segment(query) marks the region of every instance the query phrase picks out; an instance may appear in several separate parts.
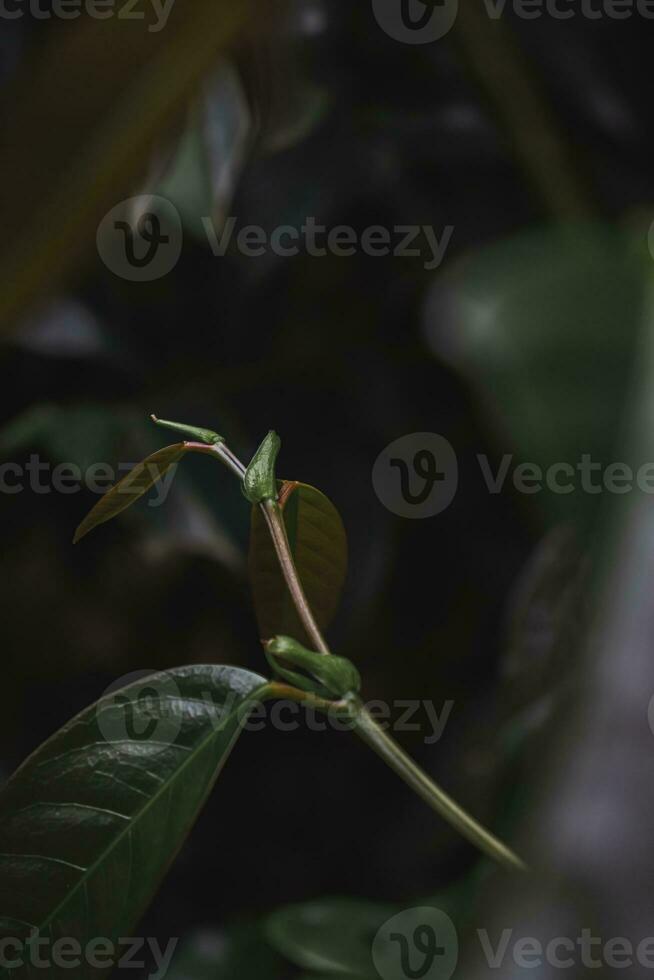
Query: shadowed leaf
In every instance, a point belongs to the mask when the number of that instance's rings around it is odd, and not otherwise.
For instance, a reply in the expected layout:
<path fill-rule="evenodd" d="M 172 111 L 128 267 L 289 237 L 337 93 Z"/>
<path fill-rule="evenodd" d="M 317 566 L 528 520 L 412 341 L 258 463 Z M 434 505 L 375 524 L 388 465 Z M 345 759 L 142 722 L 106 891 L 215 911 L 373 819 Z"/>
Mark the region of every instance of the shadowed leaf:
<path fill-rule="evenodd" d="M 105 936 L 113 940 L 128 935 L 145 910 L 200 811 L 265 682 L 256 674 L 230 667 L 192 665 L 147 676 L 120 690 L 114 691 L 73 719 L 29 757 L 0 794 L 0 936 L 23 939 L 35 928 L 53 943 L 63 937 L 77 939 L 84 947 L 93 937 Z M 25 964 L 15 969 L 0 968 L 0 977 L 32 976 L 29 955 L 24 955 Z M 105 976 L 107 971 L 87 966 L 85 977 Z"/>
<path fill-rule="evenodd" d="M 0 247 L 0 266 L 5 286 L 0 297 L 0 327 L 7 327 L 40 293 L 50 291 L 71 274 L 79 275 L 78 264 L 88 258 L 102 216 L 125 197 L 142 178 L 148 156 L 178 123 L 202 80 L 237 37 L 239 29 L 252 20 L 249 3 L 217 3 L 213 0 L 187 0 L 168 6 L 169 17 L 165 24 L 150 10 L 151 20 L 119 15 L 103 19 L 81 16 L 73 23 L 61 25 L 7 92 L 0 105 L 4 138 L 0 175 L 0 204 L 3 215 L 3 241 Z"/>
<path fill-rule="evenodd" d="M 157 480 L 163 477 L 170 467 L 178 462 L 188 450 L 186 443 L 179 443 L 164 448 L 154 453 L 138 464 L 121 480 L 102 497 L 77 528 L 73 540 L 75 544 L 95 527 L 110 520 L 128 507 L 150 490 Z"/>
<path fill-rule="evenodd" d="M 584 489 L 577 467 L 585 456 L 596 462 L 609 459 L 618 436 L 637 332 L 640 323 L 645 282 L 644 267 L 629 234 L 602 224 L 583 224 L 533 229 L 481 249 L 458 263 L 440 280 L 433 295 L 431 338 L 434 347 L 473 382 L 483 400 L 485 415 L 498 431 L 498 455 L 515 452 L 515 464 L 525 461 L 537 465 L 548 478 L 541 481 L 542 487 L 532 498 L 548 522 L 591 519 L 602 496 Z M 450 312 L 446 330 L 439 312 L 445 303 Z"/>
<path fill-rule="evenodd" d="M 320 491 L 306 484 L 284 481 L 279 494 L 279 502 L 298 573 L 318 625 L 322 629 L 328 626 L 336 612 L 347 569 L 347 539 L 341 519 L 335 507 Z M 311 647 L 311 643 L 299 621 L 295 608 L 284 583 L 265 521 L 258 507 L 253 507 L 252 514 L 250 549 L 250 573 L 256 613 L 261 637 L 267 639 L 278 634 L 288 635 Z"/>
<path fill-rule="evenodd" d="M 284 907 L 274 912 L 266 921 L 266 934 L 273 947 L 302 969 L 329 975 L 371 979 L 377 975 L 371 957 L 371 943 L 377 931 L 395 910 L 390 906 L 348 898 L 328 898 Z"/>

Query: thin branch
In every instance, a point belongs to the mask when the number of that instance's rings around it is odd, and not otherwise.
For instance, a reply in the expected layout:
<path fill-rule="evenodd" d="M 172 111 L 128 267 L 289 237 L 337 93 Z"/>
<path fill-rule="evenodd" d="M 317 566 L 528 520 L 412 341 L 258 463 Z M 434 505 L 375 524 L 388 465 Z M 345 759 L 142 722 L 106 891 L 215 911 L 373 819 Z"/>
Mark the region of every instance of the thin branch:
<path fill-rule="evenodd" d="M 298 575 L 288 539 L 281 509 L 275 501 L 266 500 L 260 506 L 267 523 L 283 576 L 301 622 L 318 652 L 329 655 L 330 650 L 314 617 Z"/>
<path fill-rule="evenodd" d="M 524 871 L 528 869 L 522 860 L 497 838 L 478 823 L 441 789 L 430 778 L 373 719 L 359 698 L 350 695 L 341 701 L 330 701 L 278 681 L 268 682 L 262 692 L 265 697 L 291 699 L 328 713 L 335 712 L 350 718 L 354 730 L 389 766 L 411 788 L 440 815 L 483 852 L 509 869 Z M 331 653 L 315 620 L 299 578 L 288 539 L 281 509 L 276 501 L 266 500 L 259 505 L 268 527 L 283 576 L 303 626 L 318 651 L 324 654 Z M 217 455 L 241 480 L 246 469 L 225 443 L 199 449 Z"/>
<path fill-rule="evenodd" d="M 270 533 L 282 574 L 303 626 L 317 651 L 324 654 L 329 654 L 330 650 L 316 622 L 299 578 L 287 535 L 281 509 L 276 501 L 266 500 L 259 505 Z M 192 444 L 202 452 L 208 452 L 220 458 L 241 481 L 247 469 L 225 443 L 205 447 L 200 444 Z"/>
<path fill-rule="evenodd" d="M 496 837 L 477 822 L 437 785 L 372 718 L 364 706 L 360 705 L 353 715 L 355 731 L 386 763 L 410 787 L 431 807 L 467 839 L 490 857 L 511 870 L 527 871 L 527 867 L 521 859 Z"/>

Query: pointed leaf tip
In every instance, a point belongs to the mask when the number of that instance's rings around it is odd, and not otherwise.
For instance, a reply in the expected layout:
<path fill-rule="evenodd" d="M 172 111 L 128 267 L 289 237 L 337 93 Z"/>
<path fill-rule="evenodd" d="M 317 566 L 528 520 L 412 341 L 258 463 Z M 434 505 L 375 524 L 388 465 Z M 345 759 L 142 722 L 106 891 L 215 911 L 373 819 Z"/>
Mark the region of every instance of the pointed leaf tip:
<path fill-rule="evenodd" d="M 105 493 L 76 529 L 73 541 L 74 545 L 95 527 L 110 520 L 131 505 L 142 496 L 175 464 L 189 451 L 185 443 L 179 443 L 161 449 L 139 463 L 121 480 L 113 487 Z"/>
<path fill-rule="evenodd" d="M 268 499 L 277 500 L 277 485 L 275 477 L 275 462 L 281 446 L 281 440 L 275 431 L 271 429 L 266 436 L 252 458 L 243 477 L 243 493 L 251 503 L 258 504 Z"/>

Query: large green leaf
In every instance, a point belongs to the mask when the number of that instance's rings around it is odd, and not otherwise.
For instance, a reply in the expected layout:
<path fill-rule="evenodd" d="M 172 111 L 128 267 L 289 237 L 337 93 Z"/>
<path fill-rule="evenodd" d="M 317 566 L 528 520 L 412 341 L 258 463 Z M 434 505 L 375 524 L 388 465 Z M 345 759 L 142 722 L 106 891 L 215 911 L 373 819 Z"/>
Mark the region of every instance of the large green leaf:
<path fill-rule="evenodd" d="M 347 540 L 342 521 L 335 507 L 319 490 L 302 483 L 286 481 L 281 486 L 279 500 L 290 545 L 302 584 L 319 627 L 323 629 L 330 623 L 337 609 L 347 569 Z M 284 583 L 266 524 L 259 507 L 252 509 L 250 548 L 250 572 L 256 613 L 261 637 L 266 639 L 278 634 L 290 635 L 311 647 L 311 643 L 299 621 L 295 608 Z"/>
<path fill-rule="evenodd" d="M 140 462 L 121 480 L 106 493 L 102 497 L 80 524 L 75 532 L 74 543 L 76 543 L 94 528 L 118 515 L 151 489 L 158 480 L 189 451 L 186 443 L 178 443 L 161 449 Z"/>
<path fill-rule="evenodd" d="M 0 795 L 0 937 L 24 938 L 35 928 L 51 941 L 68 936 L 83 944 L 98 936 L 113 938 L 129 935 L 154 893 L 197 816 L 265 682 L 262 677 L 240 669 L 210 665 L 186 667 L 151 675 L 112 693 L 76 717 L 35 752 L 14 775 Z M 32 975 L 26 965 L 11 972 L 11 977 Z M 84 976 L 95 976 L 97 971 L 88 969 Z M 0 978 L 10 972 L 0 968 Z"/>

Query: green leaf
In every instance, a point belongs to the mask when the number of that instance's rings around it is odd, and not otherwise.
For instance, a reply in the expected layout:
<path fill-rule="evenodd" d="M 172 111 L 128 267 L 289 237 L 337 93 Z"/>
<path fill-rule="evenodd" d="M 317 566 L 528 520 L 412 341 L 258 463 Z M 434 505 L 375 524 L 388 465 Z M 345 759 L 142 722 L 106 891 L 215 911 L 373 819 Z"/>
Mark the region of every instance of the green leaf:
<path fill-rule="evenodd" d="M 252 106 L 257 103 L 246 96 L 242 75 L 233 63 L 225 59 L 218 65 L 212 76 L 207 79 L 200 98 L 192 107 L 184 129 L 166 167 L 148 183 L 148 190 L 169 200 L 178 208 L 185 229 L 206 247 L 207 234 L 201 219 L 211 216 L 219 233 L 223 229 L 246 160 L 254 125 Z"/>
<path fill-rule="evenodd" d="M 110 694 L 77 716 L 29 757 L 0 794 L 0 936 L 23 938 L 36 926 L 42 938 L 76 938 L 82 945 L 98 935 L 114 939 L 128 935 L 146 908 L 194 822 L 265 683 L 262 677 L 237 668 L 197 665 L 151 675 Z M 11 972 L 11 977 L 32 975 L 26 967 Z M 8 971 L 0 968 L 0 977 L 10 976 Z"/>
<path fill-rule="evenodd" d="M 121 480 L 102 497 L 77 528 L 73 541 L 75 544 L 95 527 L 110 520 L 127 508 L 151 489 L 157 480 L 162 478 L 169 468 L 178 462 L 189 450 L 185 443 L 179 443 L 164 448 L 154 453 L 138 464 Z"/>
<path fill-rule="evenodd" d="M 79 277 L 83 262 L 96 252 L 92 247 L 101 218 L 140 182 L 149 153 L 158 150 L 187 110 L 188 102 L 222 53 L 227 51 L 243 27 L 252 21 L 249 2 L 226 4 L 208 0 L 189 0 L 171 6 L 166 24 L 150 10 L 143 20 L 115 16 L 101 20 L 85 15 L 61 31 L 49 32 L 28 73 L 6 87 L 0 108 L 3 121 L 3 152 L 0 164 L 0 209 L 3 215 L 3 239 L 0 245 L 0 266 L 5 287 L 0 294 L 0 330 L 18 324 L 20 313 L 44 292 L 55 292 L 62 280 Z M 71 93 L 83 93 L 83 99 L 71 98 Z"/>
<path fill-rule="evenodd" d="M 300 968 L 322 974 L 371 979 L 377 976 L 371 957 L 372 941 L 378 929 L 397 910 L 393 907 L 362 900 L 339 898 L 313 901 L 285 907 L 274 912 L 266 921 L 266 935 L 274 947 Z"/>
<path fill-rule="evenodd" d="M 282 443 L 277 435 L 272 429 L 264 439 L 254 455 L 247 468 L 243 480 L 243 491 L 247 499 L 254 504 L 258 504 L 266 500 L 275 500 L 277 496 L 277 482 L 275 478 L 275 463 Z"/>
<path fill-rule="evenodd" d="M 289 636 L 277 636 L 267 642 L 265 650 L 270 664 L 279 675 L 304 690 L 309 690 L 327 697 L 334 696 L 341 698 L 351 693 L 358 693 L 361 686 L 361 676 L 351 661 L 344 657 L 319 653 L 305 648 Z M 284 661 L 299 667 L 313 677 L 315 681 L 283 667 Z M 281 664 L 277 658 L 283 659 Z"/>
<path fill-rule="evenodd" d="M 347 539 L 341 519 L 335 507 L 320 491 L 306 484 L 284 481 L 279 492 L 279 501 L 291 549 L 305 593 L 319 627 L 323 629 L 329 625 L 337 609 L 347 569 Z M 261 637 L 267 639 L 279 634 L 292 636 L 309 647 L 311 643 L 300 622 L 283 580 L 265 521 L 259 507 L 252 510 L 249 561 L 255 608 Z"/>
<path fill-rule="evenodd" d="M 211 430 L 170 421 L 157 418 L 155 415 L 151 415 L 152 421 L 159 426 L 180 432 L 185 435 L 197 440 L 208 445 L 214 445 L 225 441 L 224 437 Z"/>
<path fill-rule="evenodd" d="M 647 270 L 637 253 L 630 235 L 600 222 L 530 230 L 475 252 L 456 265 L 438 285 L 453 317 L 448 335 L 434 328 L 432 345 L 467 375 L 482 396 L 485 417 L 494 422 L 498 438 L 496 459 L 490 462 L 495 473 L 504 454 L 516 454 L 511 464 L 534 463 L 546 472 L 553 465 L 577 466 L 585 453 L 604 466 L 612 459 L 620 428 L 641 314 Z M 545 487 L 529 497 L 549 522 L 592 517 L 605 494 L 585 492 L 576 469 L 571 493 Z M 560 472 L 554 482 L 567 483 Z M 512 468 L 504 484 L 510 487 Z"/>

